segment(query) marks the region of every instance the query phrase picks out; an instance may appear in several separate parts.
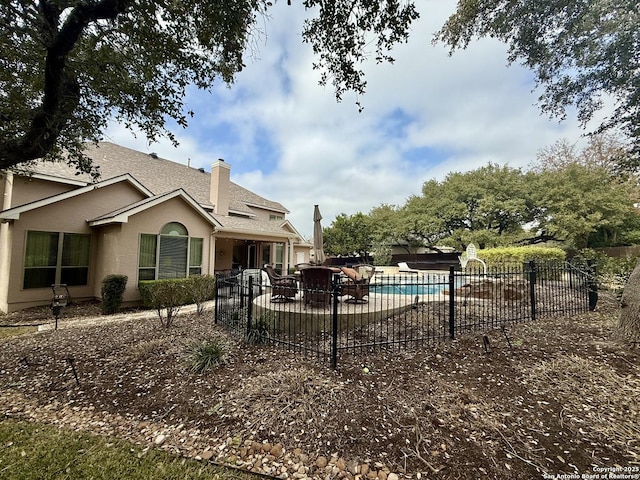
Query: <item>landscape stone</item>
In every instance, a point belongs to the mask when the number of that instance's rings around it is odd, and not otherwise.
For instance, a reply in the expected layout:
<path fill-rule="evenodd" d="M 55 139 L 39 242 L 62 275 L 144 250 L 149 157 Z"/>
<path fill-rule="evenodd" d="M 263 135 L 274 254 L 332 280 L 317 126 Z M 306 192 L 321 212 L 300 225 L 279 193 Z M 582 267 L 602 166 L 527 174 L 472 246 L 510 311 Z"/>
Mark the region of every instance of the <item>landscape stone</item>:
<path fill-rule="evenodd" d="M 283 451 L 283 445 L 279 443 L 278 443 L 271 448 L 270 452 L 275 458 L 279 458 L 282 455 Z"/>
<path fill-rule="evenodd" d="M 210 460 L 213 456 L 214 455 L 214 451 L 210 450 L 203 451 L 200 455 L 201 458 L 206 461 Z"/>

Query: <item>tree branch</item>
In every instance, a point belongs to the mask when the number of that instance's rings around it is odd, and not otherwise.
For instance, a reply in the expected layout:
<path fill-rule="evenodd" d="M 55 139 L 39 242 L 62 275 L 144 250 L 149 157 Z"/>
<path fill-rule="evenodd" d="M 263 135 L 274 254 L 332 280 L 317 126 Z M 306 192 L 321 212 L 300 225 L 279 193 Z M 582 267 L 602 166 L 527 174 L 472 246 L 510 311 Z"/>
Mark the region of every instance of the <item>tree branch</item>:
<path fill-rule="evenodd" d="M 97 20 L 112 20 L 125 11 L 131 3 L 131 0 L 103 0 L 98 2 L 80 4 L 73 8 L 59 31 L 58 27 L 61 11 L 54 3 L 46 1 L 39 2 L 40 16 L 43 23 L 42 27 L 43 43 L 46 47 L 46 55 L 44 75 L 44 94 L 40 106 L 36 108 L 28 129 L 21 137 L 0 145 L 0 170 L 31 160 L 43 157 L 52 149 L 65 125 L 72 116 L 80 101 L 80 86 L 74 75 L 70 73 L 66 67 L 68 57 L 80 39 L 86 27 Z"/>

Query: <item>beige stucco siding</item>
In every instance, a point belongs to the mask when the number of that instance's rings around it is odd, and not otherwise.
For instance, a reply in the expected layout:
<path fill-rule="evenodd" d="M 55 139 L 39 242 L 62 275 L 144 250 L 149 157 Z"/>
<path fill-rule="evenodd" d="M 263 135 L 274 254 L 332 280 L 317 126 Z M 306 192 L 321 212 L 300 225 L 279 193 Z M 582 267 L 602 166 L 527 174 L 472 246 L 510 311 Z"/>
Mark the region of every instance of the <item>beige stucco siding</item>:
<path fill-rule="evenodd" d="M 89 286 L 75 286 L 70 288 L 71 297 L 76 299 L 93 298 L 95 290 L 95 275 L 98 239 L 95 231 L 88 225 L 87 220 L 142 199 L 141 193 L 125 181 L 110 186 L 90 191 L 84 194 L 22 213 L 19 219 L 12 221 L 9 225 L 12 246 L 10 254 L 8 281 L 6 288 L 6 308 L 0 306 L 1 310 L 12 311 L 30 306 L 47 304 L 50 300 L 52 293 L 50 288 L 40 289 L 23 289 L 24 255 L 27 231 L 43 231 L 87 234 L 91 235 L 90 245 Z"/>
<path fill-rule="evenodd" d="M 79 187 L 66 184 L 48 181 L 40 179 L 18 176 L 14 176 L 13 190 L 11 207 L 20 206 L 38 200 L 51 197 L 58 194 L 70 191 Z"/>
<path fill-rule="evenodd" d="M 124 302 L 134 302 L 140 299 L 137 286 L 138 280 L 138 254 L 140 234 L 159 234 L 163 226 L 170 222 L 179 222 L 187 228 L 190 237 L 203 238 L 203 259 L 202 272 L 207 273 L 209 265 L 209 247 L 213 226 L 204 218 L 192 209 L 190 205 L 180 198 L 174 198 L 161 204 L 130 216 L 128 222 L 120 225 L 112 225 L 100 228 L 97 241 L 101 260 L 96 267 L 96 289 L 94 295 L 100 298 L 100 285 L 103 278 L 110 273 L 116 273 L 128 275 L 128 282 L 124 297 Z"/>
<path fill-rule="evenodd" d="M 251 206 L 251 209 L 255 216 L 254 218 L 260 221 L 270 221 L 270 216 L 275 215 L 281 218 L 280 220 L 273 220 L 277 222 L 281 222 L 286 219 L 286 215 L 282 212 L 258 207 L 254 206 Z"/>

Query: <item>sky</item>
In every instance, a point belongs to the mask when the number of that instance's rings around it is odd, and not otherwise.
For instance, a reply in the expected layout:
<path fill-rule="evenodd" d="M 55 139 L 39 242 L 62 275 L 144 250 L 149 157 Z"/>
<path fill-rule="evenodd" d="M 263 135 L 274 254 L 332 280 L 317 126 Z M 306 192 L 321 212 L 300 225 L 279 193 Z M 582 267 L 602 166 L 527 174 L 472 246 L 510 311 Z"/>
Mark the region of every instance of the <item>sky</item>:
<path fill-rule="evenodd" d="M 274 3 L 270 18 L 259 21 L 263 35 L 256 37 L 245 59 L 246 68 L 238 74 L 231 88 L 221 82 L 208 92 L 190 88 L 184 106 L 195 113 L 188 127 L 170 126 L 180 145 L 175 149 L 168 139 L 150 145 L 142 134 L 135 136 L 121 125 L 111 124 L 104 139 L 145 153 L 155 152 L 164 158 L 210 171 L 210 164 L 221 157 L 230 165 L 232 181 L 270 200 L 279 202 L 291 212 L 287 217 L 305 238 L 312 237 L 314 204 L 319 204 L 325 228 L 340 214 L 366 213 L 381 204 L 403 205 L 411 195 L 420 195 L 422 184 L 430 179 L 443 180 L 448 173 L 469 171 L 493 163 L 524 169 L 533 163 L 539 150 L 563 139 L 582 145 L 584 133 L 572 111 L 563 122 L 540 113 L 532 72 L 518 65 L 507 66 L 506 46 L 494 39 L 473 41 L 467 49 L 449 56 L 445 45 L 431 45 L 432 36 L 455 10 L 456 0 L 421 0 L 416 3 L 422 17 L 413 25 L 410 41 L 393 49 L 394 64 L 376 64 L 373 59 L 364 65 L 368 90 L 363 97 L 347 94 L 337 103 L 331 86 L 318 86 L 319 73 L 311 68 L 314 58 L 310 45 L 302 43 L 300 34 L 306 13 L 298 1 L 289 6 L 283 0 Z M 356 101 L 364 107 L 360 113 Z"/>

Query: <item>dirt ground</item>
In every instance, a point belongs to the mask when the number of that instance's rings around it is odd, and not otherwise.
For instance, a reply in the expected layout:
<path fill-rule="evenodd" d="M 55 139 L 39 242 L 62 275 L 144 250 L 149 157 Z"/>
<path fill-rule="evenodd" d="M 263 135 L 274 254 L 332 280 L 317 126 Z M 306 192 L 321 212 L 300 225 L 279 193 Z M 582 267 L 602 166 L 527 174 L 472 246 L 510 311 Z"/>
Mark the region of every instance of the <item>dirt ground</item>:
<path fill-rule="evenodd" d="M 610 472 L 640 476 L 640 349 L 615 339 L 616 306 L 602 306 L 595 312 L 569 318 L 556 318 L 514 325 L 505 329 L 471 334 L 418 351 L 397 350 L 341 357 L 336 372 L 326 364 L 264 346 L 247 346 L 212 325 L 212 313 L 179 315 L 173 327 L 163 329 L 155 318 L 107 322 L 19 336 L 0 342 L 0 408 L 4 415 L 55 424 L 63 428 L 117 436 L 184 455 L 224 463 L 282 478 L 364 478 L 384 480 L 398 478 L 497 478 L 501 479 L 566 478 L 561 474 L 577 474 L 579 478 L 609 478 Z M 189 360 L 195 341 L 214 338 L 231 346 L 226 364 L 201 374 L 189 371 Z M 0 318 L 0 324 L 37 323 L 50 319 L 50 311 L 37 309 Z M 100 315 L 97 305 L 74 306 L 73 317 Z"/>

